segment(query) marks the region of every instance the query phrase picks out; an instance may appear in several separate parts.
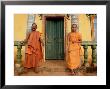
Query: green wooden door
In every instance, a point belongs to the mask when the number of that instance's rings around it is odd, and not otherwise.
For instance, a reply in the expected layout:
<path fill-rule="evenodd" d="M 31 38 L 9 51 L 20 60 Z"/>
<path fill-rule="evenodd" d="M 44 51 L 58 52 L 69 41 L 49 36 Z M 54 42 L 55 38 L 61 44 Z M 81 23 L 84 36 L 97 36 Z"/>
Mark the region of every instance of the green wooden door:
<path fill-rule="evenodd" d="M 46 52 L 45 50 L 46 54 L 46 59 L 64 59 L 64 19 L 62 18 L 50 18 L 46 19 L 46 33 L 45 31 L 46 35 L 45 33 L 46 37 Z"/>

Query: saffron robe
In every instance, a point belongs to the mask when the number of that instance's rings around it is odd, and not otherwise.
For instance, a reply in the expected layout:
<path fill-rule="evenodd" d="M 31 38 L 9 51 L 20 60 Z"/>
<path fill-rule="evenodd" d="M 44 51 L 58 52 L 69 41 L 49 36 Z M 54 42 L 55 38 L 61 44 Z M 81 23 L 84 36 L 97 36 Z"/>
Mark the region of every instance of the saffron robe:
<path fill-rule="evenodd" d="M 39 66 L 42 61 L 43 57 L 41 44 L 40 37 L 40 33 L 37 31 L 32 31 L 29 35 L 29 36 L 27 40 L 27 44 L 25 54 L 25 58 L 24 67 L 28 68 L 37 67 Z"/>
<path fill-rule="evenodd" d="M 69 41 L 68 48 L 68 54 L 67 52 L 68 56 L 67 63 L 67 67 L 70 69 L 76 69 L 81 66 L 80 54 L 81 50 L 81 46 L 80 42 L 82 41 L 81 34 L 77 32 L 71 32 L 68 36 L 68 41 L 69 39 L 68 43 Z"/>

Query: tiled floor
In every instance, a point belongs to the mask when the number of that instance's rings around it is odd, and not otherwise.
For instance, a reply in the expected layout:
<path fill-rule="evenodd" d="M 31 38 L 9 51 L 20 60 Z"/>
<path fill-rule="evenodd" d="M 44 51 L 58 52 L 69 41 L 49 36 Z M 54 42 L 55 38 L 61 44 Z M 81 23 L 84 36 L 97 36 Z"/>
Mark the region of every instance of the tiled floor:
<path fill-rule="evenodd" d="M 65 61 L 63 60 L 45 60 L 47 61 L 43 64 L 44 65 L 39 68 L 39 73 L 36 73 L 34 72 L 30 69 L 28 73 L 20 74 L 20 76 L 70 76 L 70 74 L 69 70 L 67 70 Z M 95 76 L 98 74 L 96 72 L 88 73 L 86 73 L 82 70 L 80 70 L 76 76 Z M 16 77 L 16 72 L 15 75 Z"/>

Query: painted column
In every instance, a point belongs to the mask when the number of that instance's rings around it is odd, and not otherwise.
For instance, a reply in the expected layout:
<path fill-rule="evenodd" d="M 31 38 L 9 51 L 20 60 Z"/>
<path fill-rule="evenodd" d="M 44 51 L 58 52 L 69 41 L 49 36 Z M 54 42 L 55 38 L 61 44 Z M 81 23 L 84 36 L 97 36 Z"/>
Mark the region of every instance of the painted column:
<path fill-rule="evenodd" d="M 86 14 L 89 19 L 90 19 L 91 31 L 91 40 L 94 41 L 95 41 L 95 32 L 96 28 L 95 30 L 96 27 L 96 25 L 94 29 L 94 21 L 96 24 L 96 19 L 95 21 L 96 18 L 96 14 Z"/>
<path fill-rule="evenodd" d="M 89 17 L 91 18 L 91 36 L 93 42 L 94 40 L 94 16 Z"/>
<path fill-rule="evenodd" d="M 30 14 L 28 15 L 27 28 L 27 33 L 31 31 L 32 22 L 33 24 L 35 21 L 35 19 L 36 15 L 34 14 Z"/>

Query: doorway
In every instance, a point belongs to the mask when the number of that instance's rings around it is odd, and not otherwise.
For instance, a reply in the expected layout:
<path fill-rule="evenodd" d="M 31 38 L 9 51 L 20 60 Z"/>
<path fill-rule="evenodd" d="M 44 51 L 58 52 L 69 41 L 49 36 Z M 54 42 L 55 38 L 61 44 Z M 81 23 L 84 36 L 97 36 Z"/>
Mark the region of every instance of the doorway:
<path fill-rule="evenodd" d="M 63 59 L 64 59 L 64 18 L 62 17 L 57 18 L 59 17 L 52 17 L 50 18 L 46 18 L 46 23 L 45 30 L 46 28 L 45 33 L 45 58 L 48 59 L 58 59 L 56 60 L 61 59 L 59 60 Z"/>

